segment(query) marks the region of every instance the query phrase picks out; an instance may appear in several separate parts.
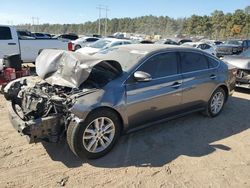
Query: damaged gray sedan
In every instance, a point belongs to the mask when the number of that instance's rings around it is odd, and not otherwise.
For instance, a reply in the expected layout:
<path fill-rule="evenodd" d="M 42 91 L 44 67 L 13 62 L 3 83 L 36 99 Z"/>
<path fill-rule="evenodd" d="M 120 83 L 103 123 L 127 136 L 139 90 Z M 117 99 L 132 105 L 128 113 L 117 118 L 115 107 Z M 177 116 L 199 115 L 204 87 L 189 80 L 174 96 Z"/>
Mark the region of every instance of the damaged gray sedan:
<path fill-rule="evenodd" d="M 225 63 L 214 57 L 197 49 L 159 45 L 129 45 L 103 50 L 90 57 L 79 53 L 56 50 L 44 50 L 37 59 L 36 66 L 38 77 L 29 77 L 16 80 L 8 84 L 5 89 L 5 96 L 8 101 L 11 122 L 16 130 L 23 135 L 27 136 L 30 143 L 45 141 L 56 143 L 66 138 L 72 151 L 81 158 L 98 158 L 110 151 L 122 133 L 128 132 L 143 127 L 193 112 L 200 111 L 211 117 L 215 117 L 221 112 L 226 101 L 233 91 L 234 77 Z"/>

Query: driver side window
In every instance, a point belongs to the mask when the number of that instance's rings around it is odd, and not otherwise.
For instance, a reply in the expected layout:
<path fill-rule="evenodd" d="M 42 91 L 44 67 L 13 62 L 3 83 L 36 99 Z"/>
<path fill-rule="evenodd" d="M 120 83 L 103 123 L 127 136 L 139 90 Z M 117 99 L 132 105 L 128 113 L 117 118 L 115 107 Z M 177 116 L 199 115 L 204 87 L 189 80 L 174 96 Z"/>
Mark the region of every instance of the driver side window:
<path fill-rule="evenodd" d="M 152 78 L 153 79 L 160 78 L 177 74 L 178 72 L 178 65 L 177 54 L 174 52 L 167 52 L 169 53 L 164 53 L 156 55 L 152 57 L 143 64 L 138 70 L 138 71 L 142 71 L 150 74 Z"/>

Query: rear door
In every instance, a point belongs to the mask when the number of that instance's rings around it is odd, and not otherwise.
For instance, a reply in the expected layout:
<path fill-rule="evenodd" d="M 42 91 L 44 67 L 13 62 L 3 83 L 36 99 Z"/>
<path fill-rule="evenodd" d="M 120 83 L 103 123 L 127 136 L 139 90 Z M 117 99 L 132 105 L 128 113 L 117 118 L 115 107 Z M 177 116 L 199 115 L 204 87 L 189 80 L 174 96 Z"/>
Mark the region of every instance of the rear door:
<path fill-rule="evenodd" d="M 209 99 L 211 94 L 215 88 L 217 84 L 217 81 L 218 75 L 216 67 L 209 67 L 209 63 L 207 58 L 203 53 L 197 52 L 180 52 L 181 66 L 181 70 L 183 78 L 183 85 L 182 83 L 183 91 L 183 98 L 182 102 L 185 108 L 189 107 L 193 107 L 195 106 L 200 107 L 204 106 Z"/>
<path fill-rule="evenodd" d="M 176 53 L 172 52 L 165 53 L 159 54 L 150 58 L 139 67 L 136 71 L 142 71 L 148 73 L 152 76 L 152 80 L 147 82 L 136 82 L 132 74 L 130 78 L 126 84 L 127 108 L 127 113 L 129 122 L 132 126 L 136 126 L 141 125 L 155 121 L 165 118 L 167 114 L 178 110 L 181 105 L 182 91 L 181 85 L 182 79 L 178 69 L 178 57 Z"/>
<path fill-rule="evenodd" d="M 13 36 L 12 35 L 10 27 L 2 26 L 0 26 L 0 58 L 3 58 L 4 55 L 17 54 L 19 54 L 19 50 L 18 41 L 17 37 Z"/>

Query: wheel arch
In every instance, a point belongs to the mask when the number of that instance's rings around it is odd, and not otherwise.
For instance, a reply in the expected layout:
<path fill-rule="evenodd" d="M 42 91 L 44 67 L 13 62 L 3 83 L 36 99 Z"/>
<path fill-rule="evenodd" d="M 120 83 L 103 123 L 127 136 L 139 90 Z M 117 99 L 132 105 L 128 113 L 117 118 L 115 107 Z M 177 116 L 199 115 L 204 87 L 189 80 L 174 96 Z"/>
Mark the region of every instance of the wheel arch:
<path fill-rule="evenodd" d="M 229 92 L 229 90 L 227 86 L 225 85 L 221 85 L 217 88 L 221 87 L 225 92 L 226 96 L 226 102 L 228 100 Z"/>
<path fill-rule="evenodd" d="M 97 111 L 101 110 L 105 110 L 105 109 L 110 111 L 116 114 L 119 119 L 121 123 L 121 132 L 122 134 L 125 128 L 124 127 L 125 123 L 123 118 L 119 111 L 111 107 L 107 106 L 101 106 L 96 108 L 95 108 L 90 111 L 87 115 L 86 118 L 91 114 L 96 112 Z"/>
<path fill-rule="evenodd" d="M 226 95 L 226 97 L 225 101 L 227 101 L 229 96 L 229 91 L 228 87 L 224 84 L 221 84 L 217 86 L 213 91 L 210 96 L 212 96 L 212 95 L 218 88 L 222 88 L 224 91 Z"/>

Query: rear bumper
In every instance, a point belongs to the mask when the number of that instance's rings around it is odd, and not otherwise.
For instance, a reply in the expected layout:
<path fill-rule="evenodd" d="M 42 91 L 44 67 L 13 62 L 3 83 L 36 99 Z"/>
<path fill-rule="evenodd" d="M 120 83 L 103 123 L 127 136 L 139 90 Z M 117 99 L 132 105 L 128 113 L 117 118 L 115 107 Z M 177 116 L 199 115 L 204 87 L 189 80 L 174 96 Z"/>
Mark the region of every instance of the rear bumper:
<path fill-rule="evenodd" d="M 12 125 L 22 136 L 25 135 L 29 143 L 34 143 L 42 141 L 54 142 L 58 142 L 59 140 L 59 133 L 63 131 L 62 130 L 64 127 L 63 118 L 59 116 L 51 116 L 32 120 L 26 121 L 22 120 L 17 114 L 13 107 L 13 105 L 9 102 L 8 101 L 9 118 Z"/>

